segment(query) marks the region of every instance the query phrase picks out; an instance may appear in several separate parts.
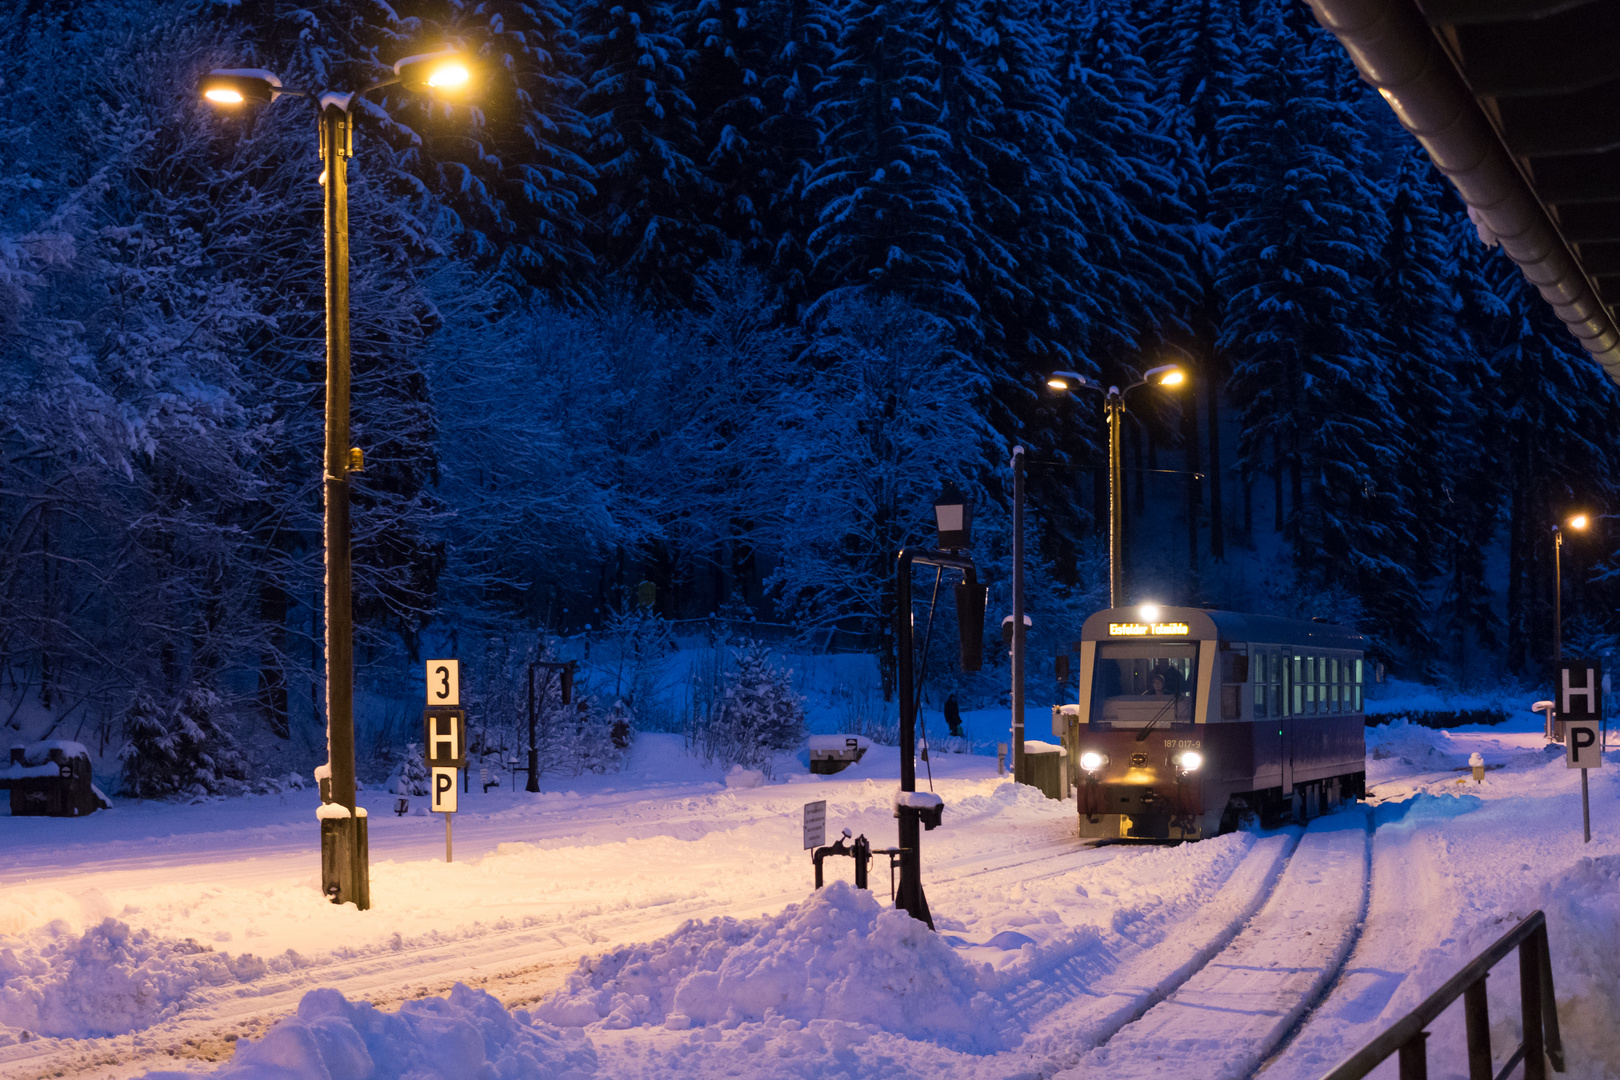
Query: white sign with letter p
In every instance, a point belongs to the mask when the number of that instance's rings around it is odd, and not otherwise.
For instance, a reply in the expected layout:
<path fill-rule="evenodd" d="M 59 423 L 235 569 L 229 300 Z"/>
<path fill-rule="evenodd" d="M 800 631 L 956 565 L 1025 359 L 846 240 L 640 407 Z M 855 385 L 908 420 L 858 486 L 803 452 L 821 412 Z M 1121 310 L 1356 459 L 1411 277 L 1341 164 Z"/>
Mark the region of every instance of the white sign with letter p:
<path fill-rule="evenodd" d="M 1568 768 L 1588 769 L 1602 767 L 1602 751 L 1599 739 L 1599 724 L 1592 720 L 1565 720 L 1567 763 Z"/>
<path fill-rule="evenodd" d="M 431 808 L 434 812 L 453 813 L 457 812 L 457 793 L 458 769 L 451 767 L 434 767 L 431 771 Z"/>

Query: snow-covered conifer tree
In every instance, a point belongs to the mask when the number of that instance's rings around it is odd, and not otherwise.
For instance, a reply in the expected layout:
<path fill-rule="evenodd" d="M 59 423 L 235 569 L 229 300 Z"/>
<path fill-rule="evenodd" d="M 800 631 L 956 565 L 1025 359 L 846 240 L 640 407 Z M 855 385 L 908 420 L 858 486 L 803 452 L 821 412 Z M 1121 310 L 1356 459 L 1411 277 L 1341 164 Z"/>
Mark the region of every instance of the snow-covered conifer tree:
<path fill-rule="evenodd" d="M 590 204 L 599 232 L 603 271 L 623 274 L 658 298 L 689 298 L 694 275 L 704 262 L 722 252 L 722 233 L 703 213 L 710 187 L 700 168 L 701 149 L 692 102 L 687 92 L 684 49 L 674 33 L 673 12 L 665 0 L 583 0 L 574 16 L 587 78 L 579 109 L 586 117 L 590 139 L 587 159 L 596 171 L 596 195 Z"/>
<path fill-rule="evenodd" d="M 772 759 L 777 753 L 798 747 L 804 739 L 805 712 L 803 699 L 792 690 L 791 673 L 777 666 L 764 644 L 750 640 L 738 648 L 734 662 L 726 674 L 724 686 L 701 735 L 706 757 L 727 766 L 736 765 L 770 772 Z"/>
<path fill-rule="evenodd" d="M 975 337 L 978 303 L 965 285 L 966 259 L 971 243 L 971 208 L 949 163 L 950 137 L 940 126 L 934 88 L 939 69 L 915 6 L 876 0 L 848 0 L 841 13 L 842 27 L 835 59 L 819 92 L 817 111 L 825 126 L 824 155 L 805 191 L 818 208 L 817 226 L 808 243 L 815 261 L 819 311 L 844 290 L 868 287 L 897 296 L 946 319 L 964 340 Z"/>

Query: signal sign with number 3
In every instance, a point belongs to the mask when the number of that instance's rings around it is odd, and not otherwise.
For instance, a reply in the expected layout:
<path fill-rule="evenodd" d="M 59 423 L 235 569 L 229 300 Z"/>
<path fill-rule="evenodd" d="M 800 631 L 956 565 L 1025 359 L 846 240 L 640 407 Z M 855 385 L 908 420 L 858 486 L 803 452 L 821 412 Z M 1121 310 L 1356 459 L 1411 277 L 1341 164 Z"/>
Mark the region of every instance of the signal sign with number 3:
<path fill-rule="evenodd" d="M 459 662 L 454 659 L 435 659 L 426 661 L 426 700 L 428 705 L 459 706 Z"/>

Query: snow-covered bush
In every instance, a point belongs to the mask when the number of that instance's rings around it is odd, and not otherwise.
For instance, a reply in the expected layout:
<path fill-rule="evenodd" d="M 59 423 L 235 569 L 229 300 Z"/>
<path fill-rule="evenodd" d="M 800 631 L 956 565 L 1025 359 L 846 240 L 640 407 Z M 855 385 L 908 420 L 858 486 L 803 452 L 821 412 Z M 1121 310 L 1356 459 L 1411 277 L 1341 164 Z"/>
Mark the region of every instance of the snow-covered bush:
<path fill-rule="evenodd" d="M 740 765 L 770 774 L 772 760 L 777 752 L 796 748 L 804 739 L 805 712 L 802 698 L 792 691 L 791 672 L 776 665 L 767 649 L 759 642 L 747 642 L 737 650 L 734 666 L 724 674 L 723 690 L 700 720 L 694 737 L 707 759 L 727 766 Z"/>
<path fill-rule="evenodd" d="M 577 697 L 574 703 L 563 706 L 543 717 L 540 732 L 541 766 L 543 773 L 575 776 L 588 772 L 601 774 L 620 769 L 629 743 L 628 730 L 621 729 L 619 740 L 614 737 L 615 725 L 625 722 L 622 709 L 602 709 L 596 697 Z"/>
<path fill-rule="evenodd" d="M 422 796 L 429 794 L 429 778 L 422 746 L 418 743 L 409 743 L 402 758 L 395 765 L 385 784 L 385 789 L 392 794 Z"/>
<path fill-rule="evenodd" d="M 123 792 L 138 798 L 214 795 L 241 783 L 246 777 L 246 763 L 235 741 L 221 721 L 221 700 L 213 690 L 193 687 L 167 705 L 159 705 L 150 694 L 139 693 L 121 715 L 125 743 L 117 755 L 122 763 Z"/>

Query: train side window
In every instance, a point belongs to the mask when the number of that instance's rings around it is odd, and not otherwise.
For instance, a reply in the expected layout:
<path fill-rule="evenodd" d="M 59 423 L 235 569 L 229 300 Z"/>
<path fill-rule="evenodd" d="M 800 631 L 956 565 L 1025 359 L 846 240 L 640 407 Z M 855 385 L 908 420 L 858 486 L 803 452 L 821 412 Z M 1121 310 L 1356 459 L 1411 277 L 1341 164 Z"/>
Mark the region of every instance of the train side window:
<path fill-rule="evenodd" d="M 1264 718 L 1268 715 L 1267 704 L 1270 678 L 1268 673 L 1273 663 L 1273 655 L 1262 649 L 1257 649 L 1253 657 L 1255 686 L 1254 699 L 1254 711 L 1256 718 Z"/>
<path fill-rule="evenodd" d="M 1282 718 L 1287 710 L 1287 702 L 1285 698 L 1284 684 L 1286 680 L 1286 658 L 1281 652 L 1273 653 L 1270 696 L 1272 716 Z"/>
<path fill-rule="evenodd" d="M 1330 712 L 1337 713 L 1341 711 L 1341 696 L 1339 683 L 1340 663 L 1338 657 L 1330 657 L 1328 663 Z"/>
<path fill-rule="evenodd" d="M 1359 713 L 1363 711 L 1362 694 L 1363 664 L 1363 659 L 1359 657 L 1354 661 L 1354 711 Z"/>

